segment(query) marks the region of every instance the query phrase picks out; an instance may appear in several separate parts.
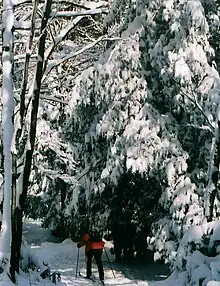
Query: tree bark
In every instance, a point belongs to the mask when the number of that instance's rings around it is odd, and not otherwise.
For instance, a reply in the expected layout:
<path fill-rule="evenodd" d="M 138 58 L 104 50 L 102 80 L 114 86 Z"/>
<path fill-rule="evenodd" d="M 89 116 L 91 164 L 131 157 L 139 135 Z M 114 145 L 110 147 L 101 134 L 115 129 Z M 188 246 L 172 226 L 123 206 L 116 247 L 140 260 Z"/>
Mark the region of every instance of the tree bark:
<path fill-rule="evenodd" d="M 20 195 L 20 199 L 19 203 L 23 211 L 27 194 L 29 178 L 31 170 L 31 163 L 34 150 L 35 141 L 36 135 L 37 119 L 39 103 L 41 84 L 42 77 L 43 73 L 43 69 L 44 57 L 46 37 L 47 33 L 46 28 L 49 17 L 51 10 L 52 0 L 47 0 L 41 26 L 41 31 L 42 35 L 39 42 L 38 53 L 38 61 L 34 81 L 34 87 L 32 101 L 31 119 L 28 140 L 25 151 L 25 156 L 23 176 L 22 190 L 22 194 Z"/>
<path fill-rule="evenodd" d="M 20 248 L 22 235 L 22 213 L 20 209 L 17 205 L 17 152 L 15 151 L 12 156 L 13 171 L 12 176 L 12 206 L 11 215 L 12 233 L 11 252 L 10 271 L 11 279 L 15 284 L 15 272 L 19 273 Z M 19 145 L 23 127 L 24 123 L 25 111 L 25 95 L 27 87 L 28 73 L 29 63 L 31 54 L 31 50 L 33 41 L 35 25 L 35 20 L 37 8 L 37 1 L 35 0 L 32 15 L 31 22 L 32 24 L 29 39 L 26 50 L 26 54 L 24 66 L 23 80 L 21 85 L 20 102 L 20 117 L 16 122 L 20 121 L 20 123 L 15 131 L 15 140 L 16 150 L 19 150 Z"/>
<path fill-rule="evenodd" d="M 16 235 L 17 237 L 16 224 L 16 177 L 17 169 L 16 162 L 17 162 L 16 158 L 16 154 L 13 154 L 12 157 L 12 193 L 11 202 L 12 206 L 11 211 L 11 223 L 12 227 L 11 238 L 12 239 L 11 246 L 11 252 L 10 269 L 10 273 L 11 279 L 14 283 L 16 282 L 15 275 L 16 272 L 19 272 L 19 258 L 17 250 L 17 242 Z"/>
<path fill-rule="evenodd" d="M 19 271 L 20 250 L 21 246 L 22 238 L 22 219 L 26 201 L 30 174 L 31 170 L 31 166 L 35 143 L 37 123 L 37 119 L 39 103 L 41 84 L 43 72 L 43 67 L 45 47 L 47 32 L 46 28 L 51 11 L 52 0 L 46 0 L 45 4 L 45 8 L 41 24 L 41 35 L 38 48 L 38 60 L 34 80 L 34 88 L 32 98 L 31 119 L 29 132 L 27 141 L 24 153 L 24 165 L 23 170 L 18 179 L 22 182 L 20 191 L 19 200 L 16 204 L 16 208 L 13 209 L 13 225 L 12 248 L 12 255 L 13 259 L 11 262 L 11 273 L 12 279 L 15 274 L 15 271 Z M 22 109 L 22 118 L 24 114 Z"/>
<path fill-rule="evenodd" d="M 212 191 L 210 195 L 209 202 L 209 211 L 208 222 L 211 222 L 213 218 L 213 214 L 214 206 L 215 199 L 218 191 L 219 171 L 220 163 L 220 121 L 218 118 L 217 122 L 216 139 L 216 143 L 214 161 L 214 171 L 212 175 L 212 183 L 213 183 L 215 188 Z M 219 107 L 218 109 L 220 109 Z M 218 114 L 217 115 L 218 117 Z"/>
<path fill-rule="evenodd" d="M 4 199 L 3 204 L 3 213 L 2 230 L 2 234 L 0 238 L 0 250 L 3 254 L 3 258 L 1 260 L 1 264 L 2 270 L 9 271 L 9 267 L 11 242 L 11 212 L 12 172 L 12 154 L 11 154 L 13 138 L 14 126 L 13 122 L 14 108 L 13 79 L 12 81 L 13 67 L 13 34 L 14 26 L 13 28 L 14 18 L 14 6 L 12 1 L 8 0 L 3 0 L 2 27 L 2 67 L 3 71 L 2 78 L 2 129 L 3 163 L 4 174 L 3 195 Z"/>
<path fill-rule="evenodd" d="M 24 68 L 23 79 L 21 87 L 20 98 L 20 127 L 22 131 L 22 128 L 24 123 L 25 107 L 25 95 L 27 87 L 28 75 L 28 71 L 31 54 L 31 51 L 34 37 L 35 23 L 37 9 L 37 5 L 38 1 L 36 0 L 35 0 L 34 4 L 33 9 L 31 20 L 31 26 L 28 44 L 27 45 L 25 59 Z M 18 137 L 20 137 L 20 134 L 18 134 Z"/>

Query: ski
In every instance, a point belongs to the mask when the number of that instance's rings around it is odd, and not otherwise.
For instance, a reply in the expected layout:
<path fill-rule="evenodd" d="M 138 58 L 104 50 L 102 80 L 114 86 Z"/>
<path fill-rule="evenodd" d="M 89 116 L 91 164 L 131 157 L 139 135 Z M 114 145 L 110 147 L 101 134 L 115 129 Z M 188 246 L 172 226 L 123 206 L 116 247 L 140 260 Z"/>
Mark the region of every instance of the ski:
<path fill-rule="evenodd" d="M 95 282 L 99 282 L 100 281 L 102 285 L 106 285 L 105 284 L 103 280 L 99 280 L 94 277 L 86 278 L 88 277 L 84 276 L 80 273 L 79 272 L 79 276 L 85 279 L 90 280 L 95 283 Z"/>
<path fill-rule="evenodd" d="M 100 280 L 96 278 L 92 277 L 92 279 L 91 280 L 96 283 L 100 283 L 99 282 L 103 285 L 105 285 L 104 281 L 102 280 Z"/>
<path fill-rule="evenodd" d="M 91 278 L 85 278 L 91 280 L 92 282 L 96 282 L 96 279 L 93 277 L 89 277 Z"/>
<path fill-rule="evenodd" d="M 97 280 L 93 277 L 87 278 L 87 277 L 83 275 L 79 272 L 79 276 L 85 279 L 90 280 L 94 282 Z"/>
<path fill-rule="evenodd" d="M 91 279 L 90 277 L 90 280 L 96 283 L 100 283 L 99 282 L 103 285 L 105 285 L 104 281 L 102 280 L 97 279 L 92 277 Z"/>

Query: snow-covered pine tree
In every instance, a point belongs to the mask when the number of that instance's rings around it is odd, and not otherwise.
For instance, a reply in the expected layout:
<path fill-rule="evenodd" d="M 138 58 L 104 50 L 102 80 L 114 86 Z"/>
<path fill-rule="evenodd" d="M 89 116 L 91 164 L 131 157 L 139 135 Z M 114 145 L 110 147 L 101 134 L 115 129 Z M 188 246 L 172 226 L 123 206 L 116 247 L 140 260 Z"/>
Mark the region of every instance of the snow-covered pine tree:
<path fill-rule="evenodd" d="M 133 172 L 141 172 L 146 180 L 150 176 L 156 177 L 161 191 L 161 205 L 167 215 L 163 221 L 155 222 L 153 231 L 154 236 L 151 241 L 157 250 L 156 258 L 164 258 L 169 262 L 173 262 L 180 239 L 190 226 L 201 224 L 205 218 L 203 214 L 204 196 L 204 187 L 207 183 L 207 175 L 211 143 L 214 136 L 214 126 L 216 110 L 212 104 L 215 96 L 212 88 L 218 74 L 211 64 L 210 58 L 214 57 L 214 51 L 208 40 L 208 25 L 202 4 L 198 1 L 150 1 L 145 1 L 141 4 L 144 8 L 142 16 L 137 16 L 141 11 L 132 12 L 131 22 L 127 29 L 122 33 L 122 41 L 112 46 L 96 66 L 85 73 L 72 95 L 77 102 L 72 111 L 70 120 L 71 124 L 66 131 L 73 130 L 76 159 L 81 162 L 79 170 L 85 174 L 80 182 L 83 187 L 92 206 L 96 197 L 100 199 L 100 195 L 106 188 L 114 190 L 122 174 L 131 168 Z M 156 122 L 160 122 L 156 127 L 156 133 L 151 133 L 152 139 L 146 132 L 147 142 L 141 136 L 141 130 L 153 116 L 140 117 L 143 109 L 152 113 Z M 160 145 L 165 146 L 164 136 L 169 143 L 161 152 L 157 150 L 157 140 L 161 141 Z M 102 206 L 102 214 L 105 219 L 110 211 Z M 147 156 L 143 155 L 143 149 L 138 145 L 147 146 Z M 101 198 L 101 206 L 105 199 Z M 131 12 L 128 7 L 127 14 Z"/>

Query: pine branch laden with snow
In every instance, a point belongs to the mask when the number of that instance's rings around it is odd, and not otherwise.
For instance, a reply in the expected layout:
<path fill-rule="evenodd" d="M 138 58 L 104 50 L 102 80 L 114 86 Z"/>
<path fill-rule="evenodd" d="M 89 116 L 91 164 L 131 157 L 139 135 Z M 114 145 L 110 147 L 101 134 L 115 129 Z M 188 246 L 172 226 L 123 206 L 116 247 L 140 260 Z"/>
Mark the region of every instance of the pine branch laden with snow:
<path fill-rule="evenodd" d="M 11 200 L 12 196 L 11 192 L 12 188 L 12 154 L 11 152 L 13 148 L 12 143 L 13 134 L 14 128 L 13 122 L 14 110 L 14 105 L 13 82 L 12 77 L 13 69 L 12 71 L 13 61 L 13 36 L 14 14 L 14 5 L 13 1 L 7 0 L 3 0 L 2 25 L 2 36 L 3 40 L 2 45 L 2 141 L 4 161 L 4 173 L 3 196 L 4 197 L 3 204 L 3 210 L 2 233 L 0 237 L 0 266 L 7 272 L 9 271 L 9 267 L 11 247 Z"/>

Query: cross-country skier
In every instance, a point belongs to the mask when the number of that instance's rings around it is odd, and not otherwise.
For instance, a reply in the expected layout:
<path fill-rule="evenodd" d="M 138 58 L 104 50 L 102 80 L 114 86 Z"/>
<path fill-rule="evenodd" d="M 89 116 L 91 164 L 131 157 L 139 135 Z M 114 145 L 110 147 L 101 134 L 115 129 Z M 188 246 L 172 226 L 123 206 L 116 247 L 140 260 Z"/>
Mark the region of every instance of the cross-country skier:
<path fill-rule="evenodd" d="M 87 260 L 86 278 L 89 280 L 92 274 L 92 258 L 94 257 L 96 262 L 99 274 L 99 278 L 103 285 L 104 283 L 104 273 L 102 259 L 102 254 L 104 246 L 104 242 L 98 233 L 99 232 L 95 232 L 89 231 L 91 232 L 86 232 L 83 236 L 81 240 L 77 245 L 78 248 L 85 246 L 85 252 Z"/>

